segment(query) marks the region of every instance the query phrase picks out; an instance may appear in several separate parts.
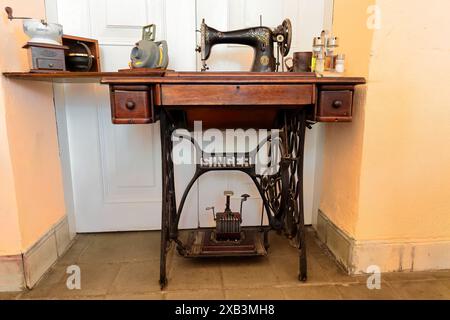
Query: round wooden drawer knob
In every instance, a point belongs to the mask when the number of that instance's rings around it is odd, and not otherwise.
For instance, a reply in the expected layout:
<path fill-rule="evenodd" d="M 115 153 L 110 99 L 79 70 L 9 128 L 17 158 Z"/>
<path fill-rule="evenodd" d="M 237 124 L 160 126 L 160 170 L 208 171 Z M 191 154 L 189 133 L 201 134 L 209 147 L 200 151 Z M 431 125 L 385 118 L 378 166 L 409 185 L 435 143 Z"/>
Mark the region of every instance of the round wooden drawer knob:
<path fill-rule="evenodd" d="M 341 107 L 342 107 L 343 103 L 341 100 L 335 100 L 334 102 L 333 100 L 332 107 L 336 109 L 337 109 Z"/>
<path fill-rule="evenodd" d="M 127 101 L 126 104 L 126 108 L 130 110 L 133 110 L 135 107 L 135 102 L 131 101 Z"/>

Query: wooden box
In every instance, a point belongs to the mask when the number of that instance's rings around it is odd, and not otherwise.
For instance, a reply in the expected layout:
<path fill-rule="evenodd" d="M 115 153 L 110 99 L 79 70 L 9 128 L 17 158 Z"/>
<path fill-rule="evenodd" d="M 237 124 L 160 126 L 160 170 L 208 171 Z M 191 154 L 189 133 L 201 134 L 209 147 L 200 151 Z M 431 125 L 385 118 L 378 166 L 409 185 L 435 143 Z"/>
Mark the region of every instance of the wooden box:
<path fill-rule="evenodd" d="M 62 44 L 70 48 L 75 45 L 79 42 L 77 41 L 82 42 L 88 46 L 91 52 L 91 53 L 94 57 L 91 69 L 88 71 L 93 72 L 101 72 L 100 53 L 98 42 L 98 40 L 94 39 L 87 38 L 68 35 L 63 35 L 62 38 Z"/>
<path fill-rule="evenodd" d="M 52 72 L 65 71 L 66 69 L 65 61 L 64 56 L 64 52 L 67 51 L 68 47 L 59 45 L 46 44 L 42 43 L 35 43 L 29 42 L 22 48 L 27 49 L 30 69 L 30 72 Z"/>

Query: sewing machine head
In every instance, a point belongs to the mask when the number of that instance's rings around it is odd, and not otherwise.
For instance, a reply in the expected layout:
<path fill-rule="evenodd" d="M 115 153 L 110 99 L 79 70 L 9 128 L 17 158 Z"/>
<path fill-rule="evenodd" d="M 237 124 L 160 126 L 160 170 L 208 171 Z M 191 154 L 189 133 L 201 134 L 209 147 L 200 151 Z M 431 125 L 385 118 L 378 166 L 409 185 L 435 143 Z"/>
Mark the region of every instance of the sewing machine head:
<path fill-rule="evenodd" d="M 201 53 L 202 67 L 202 71 L 206 71 L 208 68 L 205 61 L 210 57 L 212 47 L 217 44 L 240 44 L 252 46 L 254 50 L 254 58 L 251 72 L 272 72 L 277 70 L 280 63 L 274 56 L 274 44 L 276 41 L 278 50 L 277 59 L 281 55 L 282 58 L 288 54 L 290 47 L 292 35 L 292 27 L 289 19 L 285 19 L 282 24 L 272 30 L 270 28 L 261 26 L 225 32 L 219 31 L 206 25 L 205 21 L 203 18 L 200 30 L 201 36 L 201 45 L 195 49 Z"/>

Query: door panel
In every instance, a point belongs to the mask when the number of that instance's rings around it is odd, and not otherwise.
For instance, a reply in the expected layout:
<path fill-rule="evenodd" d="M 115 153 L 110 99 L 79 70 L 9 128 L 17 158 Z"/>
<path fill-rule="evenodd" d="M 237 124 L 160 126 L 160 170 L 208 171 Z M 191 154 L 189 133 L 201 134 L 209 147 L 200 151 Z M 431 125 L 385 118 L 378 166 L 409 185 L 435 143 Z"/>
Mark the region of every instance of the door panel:
<path fill-rule="evenodd" d="M 64 84 L 54 90 L 64 90 L 64 100 L 56 103 L 65 103 L 76 226 L 76 232 L 122 231 L 156 229 L 160 229 L 161 201 L 161 163 L 159 123 L 138 125 L 112 125 L 111 118 L 109 91 L 107 86 L 96 84 Z M 163 39 L 166 33 L 165 20 L 165 8 L 168 1 L 160 0 L 130 0 L 125 2 L 116 0 L 85 0 L 79 1 L 57 0 L 58 22 L 63 24 L 65 33 L 99 39 L 103 71 L 112 71 L 127 68 L 131 49 L 136 41 L 141 38 L 142 26 L 151 23 L 157 24 L 157 39 Z M 196 184 L 187 200 L 185 214 L 180 223 L 181 227 L 195 227 L 197 223 L 197 188 Z M 175 167 L 177 189 L 184 188 L 193 172 L 194 166 L 185 165 Z M 195 58 L 189 67 L 185 61 L 184 67 L 190 70 L 195 70 Z M 190 27 L 193 38 L 195 39 L 195 29 Z M 192 13 L 195 7 L 192 1 Z"/>
<path fill-rule="evenodd" d="M 165 0 L 129 0 L 125 1 L 117 0 L 89 0 L 90 16 L 91 33 L 94 38 L 98 39 L 100 44 L 124 44 L 128 45 L 132 44 L 142 37 L 142 26 L 153 23 L 157 25 L 156 36 L 159 40 L 165 38 Z"/>

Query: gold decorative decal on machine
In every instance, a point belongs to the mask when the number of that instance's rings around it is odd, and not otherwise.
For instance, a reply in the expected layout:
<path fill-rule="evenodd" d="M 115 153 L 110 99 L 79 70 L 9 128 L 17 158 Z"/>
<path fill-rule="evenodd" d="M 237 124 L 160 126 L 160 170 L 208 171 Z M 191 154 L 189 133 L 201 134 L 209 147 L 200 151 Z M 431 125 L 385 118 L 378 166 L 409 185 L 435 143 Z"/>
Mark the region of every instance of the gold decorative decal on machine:
<path fill-rule="evenodd" d="M 266 47 L 268 47 L 269 46 L 269 42 L 271 38 L 270 32 L 269 31 L 262 28 L 258 28 L 256 29 L 252 28 L 248 31 L 248 35 L 255 38 L 260 42 Z"/>
<path fill-rule="evenodd" d="M 264 55 L 262 57 L 261 55 L 260 61 L 261 65 L 265 66 L 269 64 L 269 60 L 270 61 L 268 56 Z"/>

